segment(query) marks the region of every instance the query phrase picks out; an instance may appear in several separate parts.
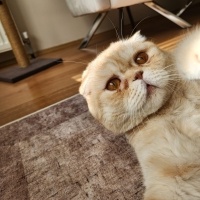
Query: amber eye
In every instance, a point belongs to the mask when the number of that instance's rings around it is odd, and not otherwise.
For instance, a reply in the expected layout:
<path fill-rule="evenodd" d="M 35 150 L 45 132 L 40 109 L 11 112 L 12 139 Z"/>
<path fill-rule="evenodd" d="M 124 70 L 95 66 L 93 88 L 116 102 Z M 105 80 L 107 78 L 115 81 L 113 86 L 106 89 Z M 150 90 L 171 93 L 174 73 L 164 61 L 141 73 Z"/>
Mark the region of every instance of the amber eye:
<path fill-rule="evenodd" d="M 135 63 L 140 64 L 138 65 L 143 64 L 144 64 L 148 61 L 148 57 L 147 53 L 143 52 L 139 52 L 138 55 L 137 53 L 134 59 Z"/>
<path fill-rule="evenodd" d="M 106 86 L 106 89 L 112 91 L 119 89 L 121 81 L 119 80 L 121 79 L 116 78 L 112 78 L 114 79 L 109 80 Z"/>

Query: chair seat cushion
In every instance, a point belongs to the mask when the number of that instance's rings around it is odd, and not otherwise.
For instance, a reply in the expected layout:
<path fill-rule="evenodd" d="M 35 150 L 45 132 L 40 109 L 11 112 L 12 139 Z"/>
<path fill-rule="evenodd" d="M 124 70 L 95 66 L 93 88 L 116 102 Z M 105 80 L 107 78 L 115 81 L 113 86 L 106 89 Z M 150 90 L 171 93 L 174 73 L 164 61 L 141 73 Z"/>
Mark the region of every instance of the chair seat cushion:
<path fill-rule="evenodd" d="M 142 3 L 150 1 L 153 1 L 151 0 L 110 0 L 111 5 L 111 9 L 115 9 L 117 8 L 129 6 Z"/>
<path fill-rule="evenodd" d="M 110 1 L 111 0 L 65 0 L 70 10 L 74 17 L 92 13 L 100 12 L 108 10 L 111 8 Z"/>

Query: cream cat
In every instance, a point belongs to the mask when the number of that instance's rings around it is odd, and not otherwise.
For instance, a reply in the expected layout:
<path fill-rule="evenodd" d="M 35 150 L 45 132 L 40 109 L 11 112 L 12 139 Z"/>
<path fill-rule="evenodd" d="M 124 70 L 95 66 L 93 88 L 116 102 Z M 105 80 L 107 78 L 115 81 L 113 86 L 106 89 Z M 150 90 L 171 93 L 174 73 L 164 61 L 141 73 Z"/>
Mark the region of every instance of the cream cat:
<path fill-rule="evenodd" d="M 83 75 L 82 83 L 80 89 L 80 93 L 86 98 L 90 112 L 97 119 L 108 129 L 115 133 L 124 133 L 132 146 L 135 150 L 144 176 L 144 184 L 146 188 L 144 196 L 144 200 L 200 200 L 200 81 L 197 79 L 200 78 L 200 29 L 196 29 L 188 36 L 183 41 L 172 54 L 162 51 L 153 43 L 149 41 L 138 32 L 129 39 L 116 42 L 112 44 L 95 59 L 88 66 Z"/>

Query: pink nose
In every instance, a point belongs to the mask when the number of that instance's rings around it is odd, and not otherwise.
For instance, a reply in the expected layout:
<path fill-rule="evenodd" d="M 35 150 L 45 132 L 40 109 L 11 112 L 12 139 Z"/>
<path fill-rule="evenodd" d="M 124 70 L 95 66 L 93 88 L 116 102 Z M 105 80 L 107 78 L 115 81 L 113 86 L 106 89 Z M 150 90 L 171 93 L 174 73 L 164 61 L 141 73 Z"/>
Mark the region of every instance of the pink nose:
<path fill-rule="evenodd" d="M 135 76 L 135 80 L 142 79 L 143 79 L 143 71 L 138 71 Z"/>

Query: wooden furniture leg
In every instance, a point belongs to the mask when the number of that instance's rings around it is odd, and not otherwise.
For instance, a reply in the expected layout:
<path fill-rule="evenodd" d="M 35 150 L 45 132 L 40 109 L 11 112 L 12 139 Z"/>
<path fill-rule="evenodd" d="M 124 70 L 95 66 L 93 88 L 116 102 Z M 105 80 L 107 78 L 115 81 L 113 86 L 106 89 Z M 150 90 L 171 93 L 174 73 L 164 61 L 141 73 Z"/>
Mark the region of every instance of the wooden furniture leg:
<path fill-rule="evenodd" d="M 0 19 L 7 35 L 8 39 L 10 43 L 14 54 L 16 59 L 19 66 L 23 68 L 28 66 L 30 63 L 28 56 L 25 50 L 19 35 L 14 22 L 5 0 L 0 0 Z"/>

